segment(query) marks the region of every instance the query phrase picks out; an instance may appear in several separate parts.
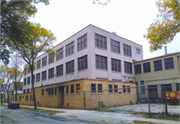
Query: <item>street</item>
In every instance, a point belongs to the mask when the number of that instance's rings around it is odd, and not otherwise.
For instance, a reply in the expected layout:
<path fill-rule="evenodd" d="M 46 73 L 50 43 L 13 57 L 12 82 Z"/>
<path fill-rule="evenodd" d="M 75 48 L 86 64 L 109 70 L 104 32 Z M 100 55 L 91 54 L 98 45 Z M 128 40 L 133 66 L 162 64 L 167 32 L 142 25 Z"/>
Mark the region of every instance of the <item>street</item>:
<path fill-rule="evenodd" d="M 92 122 L 89 122 L 75 119 L 71 118 L 66 118 L 58 116 L 54 116 L 53 114 L 48 114 L 40 112 L 30 110 L 20 109 L 7 109 L 7 107 L 1 106 L 0 105 L 1 113 L 1 123 L 8 124 L 36 124 L 53 123 L 70 124 L 92 124 Z"/>

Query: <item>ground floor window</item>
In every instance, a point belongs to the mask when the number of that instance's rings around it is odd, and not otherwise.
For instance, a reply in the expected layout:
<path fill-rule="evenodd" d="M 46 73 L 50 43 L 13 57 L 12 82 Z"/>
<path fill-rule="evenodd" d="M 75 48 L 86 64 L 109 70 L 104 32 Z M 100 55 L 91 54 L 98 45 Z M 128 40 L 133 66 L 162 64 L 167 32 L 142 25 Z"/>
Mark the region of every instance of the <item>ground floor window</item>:
<path fill-rule="evenodd" d="M 98 92 L 102 92 L 102 84 L 98 84 Z"/>
<path fill-rule="evenodd" d="M 76 93 L 80 93 L 80 84 L 76 84 Z"/>
<path fill-rule="evenodd" d="M 114 93 L 117 93 L 118 91 L 118 90 L 117 87 L 118 89 L 117 85 L 114 85 Z"/>
<path fill-rule="evenodd" d="M 91 92 L 94 93 L 96 92 L 96 84 L 91 84 Z"/>
<path fill-rule="evenodd" d="M 71 85 L 71 93 L 74 93 L 74 85 Z"/>
<path fill-rule="evenodd" d="M 126 93 L 126 87 L 127 86 L 123 85 L 123 93 Z"/>

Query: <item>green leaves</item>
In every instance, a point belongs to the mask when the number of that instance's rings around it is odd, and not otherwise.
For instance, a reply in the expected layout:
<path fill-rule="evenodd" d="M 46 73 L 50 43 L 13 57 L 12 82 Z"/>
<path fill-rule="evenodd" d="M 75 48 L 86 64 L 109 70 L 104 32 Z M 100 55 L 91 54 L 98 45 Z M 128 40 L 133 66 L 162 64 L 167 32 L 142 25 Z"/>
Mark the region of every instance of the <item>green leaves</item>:
<path fill-rule="evenodd" d="M 171 42 L 176 34 L 179 32 L 180 32 L 180 1 L 176 0 L 171 0 L 167 1 L 165 0 L 163 1 L 159 0 L 156 4 L 158 8 L 160 14 L 158 15 L 157 16 L 157 20 L 153 23 L 150 26 L 147 30 L 147 34 L 143 36 L 149 41 L 150 45 L 150 52 L 155 51 L 162 48 L 163 46 L 164 45 Z"/>

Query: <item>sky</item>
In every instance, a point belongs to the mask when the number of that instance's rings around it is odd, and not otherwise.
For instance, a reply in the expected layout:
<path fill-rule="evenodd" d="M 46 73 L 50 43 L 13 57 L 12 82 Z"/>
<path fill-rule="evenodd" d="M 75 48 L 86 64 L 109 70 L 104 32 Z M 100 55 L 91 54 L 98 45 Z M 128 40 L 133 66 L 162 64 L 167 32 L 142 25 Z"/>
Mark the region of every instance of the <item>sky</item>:
<path fill-rule="evenodd" d="M 50 4 L 46 6 L 45 4 L 41 3 L 36 5 L 38 11 L 34 17 L 29 20 L 32 22 L 40 23 L 42 27 L 52 31 L 57 39 L 53 44 L 56 45 L 90 24 L 94 25 L 110 32 L 114 32 L 118 35 L 125 38 L 142 45 L 143 47 L 143 59 L 150 58 L 166 54 L 164 48 L 160 50 L 154 52 L 150 52 L 149 49 L 150 44 L 148 42 L 142 35 L 147 34 L 147 29 L 151 23 L 153 23 L 157 16 L 158 10 L 155 4 L 156 0 L 112 0 L 105 6 L 97 4 L 92 4 L 93 0 L 50 0 Z M 180 33 L 178 33 L 170 44 L 167 44 L 167 53 L 172 53 L 180 51 Z"/>

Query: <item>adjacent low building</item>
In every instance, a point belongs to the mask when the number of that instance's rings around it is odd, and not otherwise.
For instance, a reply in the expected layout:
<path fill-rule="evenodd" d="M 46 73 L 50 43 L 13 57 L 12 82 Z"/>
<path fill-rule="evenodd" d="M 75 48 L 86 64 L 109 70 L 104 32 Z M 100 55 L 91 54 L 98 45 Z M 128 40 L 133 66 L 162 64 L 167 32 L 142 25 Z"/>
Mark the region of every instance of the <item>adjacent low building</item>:
<path fill-rule="evenodd" d="M 165 99 L 165 91 L 179 91 L 180 77 L 180 52 L 175 52 L 177 53 L 166 54 L 162 56 L 158 56 L 153 58 L 143 60 L 134 62 L 135 74 L 135 79 L 138 83 L 138 85 L 149 85 L 149 93 L 150 101 L 153 102 L 163 102 Z M 141 98 L 147 98 L 147 90 L 147 86 L 141 86 L 138 91 L 140 99 Z"/>

